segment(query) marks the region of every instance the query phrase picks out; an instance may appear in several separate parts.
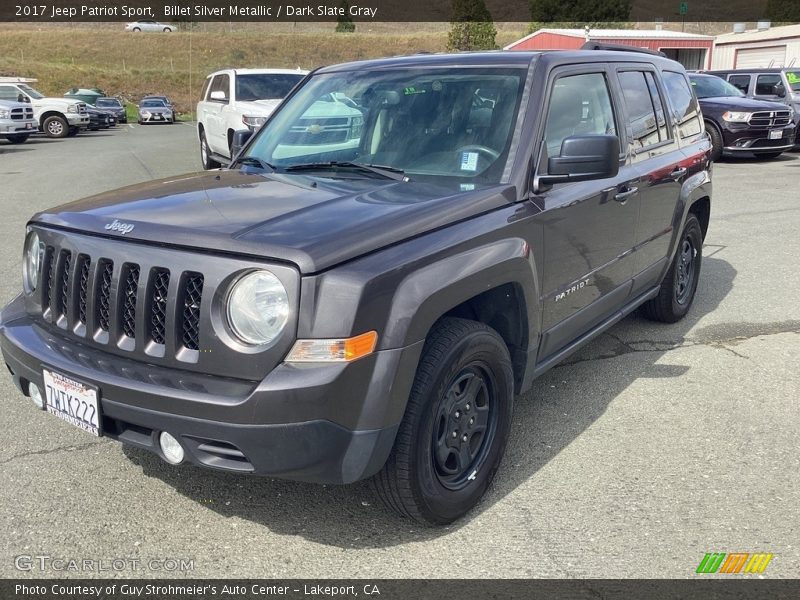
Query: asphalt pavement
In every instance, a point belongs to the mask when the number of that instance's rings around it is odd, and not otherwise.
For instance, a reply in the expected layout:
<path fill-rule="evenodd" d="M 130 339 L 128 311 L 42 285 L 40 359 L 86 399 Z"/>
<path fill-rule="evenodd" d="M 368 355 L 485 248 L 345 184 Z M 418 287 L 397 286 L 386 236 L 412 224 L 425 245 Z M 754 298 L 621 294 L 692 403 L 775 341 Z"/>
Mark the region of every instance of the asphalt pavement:
<path fill-rule="evenodd" d="M 321 486 L 213 472 L 189 466 L 171 467 L 153 456 L 85 433 L 37 409 L 15 389 L 9 376 L 0 373 L 0 576 L 289 577 L 492 577 L 691 578 L 706 552 L 766 552 L 775 554 L 762 577 L 800 576 L 800 372 L 800 280 L 797 273 L 800 250 L 800 154 L 789 153 L 776 160 L 735 159 L 715 165 L 711 220 L 696 301 L 687 319 L 671 326 L 631 316 L 537 381 L 529 393 L 517 399 L 512 437 L 494 485 L 480 505 L 464 519 L 447 528 L 425 529 L 387 513 L 365 483 L 343 487 Z M 128 126 L 63 140 L 32 139 L 19 147 L 0 141 L 0 302 L 5 303 L 21 290 L 21 255 L 26 220 L 39 210 L 113 188 L 199 169 L 199 154 L 192 124 L 169 126 Z M 75 572 L 56 560 L 80 561 Z M 94 570 L 81 571 L 84 559 L 94 561 Z"/>

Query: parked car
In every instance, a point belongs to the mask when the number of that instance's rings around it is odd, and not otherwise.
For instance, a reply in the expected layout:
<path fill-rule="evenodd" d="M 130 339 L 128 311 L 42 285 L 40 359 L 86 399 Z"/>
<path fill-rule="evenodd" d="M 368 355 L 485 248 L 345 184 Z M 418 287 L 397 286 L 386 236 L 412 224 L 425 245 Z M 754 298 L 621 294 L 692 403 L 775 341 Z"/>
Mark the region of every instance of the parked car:
<path fill-rule="evenodd" d="M 170 108 L 174 111 L 175 109 L 174 105 L 168 97 L 159 95 L 149 95 L 142 98 L 142 100 L 157 100 L 161 101 Z"/>
<path fill-rule="evenodd" d="M 28 103 L 11 102 L 4 100 L 0 100 L 0 139 L 5 139 L 14 144 L 20 144 L 26 142 L 31 133 L 35 132 L 38 128 L 38 123 L 34 116 L 33 107 Z"/>
<path fill-rule="evenodd" d="M 307 75 L 307 71 L 279 69 L 226 69 L 209 74 L 205 81 L 197 107 L 198 136 L 202 166 L 206 169 L 216 168 L 230 160 L 234 132 L 244 128 L 254 130 L 262 125 L 287 94 Z"/>
<path fill-rule="evenodd" d="M 87 106 L 87 113 L 91 119 L 87 129 L 94 131 L 101 129 L 105 129 L 116 125 L 116 117 L 112 112 L 97 108 L 93 106 Z"/>
<path fill-rule="evenodd" d="M 748 97 L 771 101 L 780 102 L 792 107 L 796 115 L 800 118 L 800 68 L 790 68 L 774 68 L 735 70 L 721 70 L 709 71 L 708 73 L 723 78 Z"/>
<path fill-rule="evenodd" d="M 157 123 L 168 123 L 170 124 L 174 122 L 174 114 L 173 109 L 162 100 L 151 98 L 145 98 L 139 103 L 138 110 L 137 122 L 140 124 Z"/>
<path fill-rule="evenodd" d="M 86 104 L 80 101 L 62 98 L 51 98 L 45 96 L 30 86 L 25 79 L 16 78 L 0 77 L 0 99 L 28 103 L 33 107 L 34 115 L 38 122 L 38 128 L 51 138 L 61 138 L 78 133 L 81 127 L 86 127 L 89 123 L 89 117 L 86 111 Z"/>
<path fill-rule="evenodd" d="M 95 106 L 101 109 L 112 112 L 115 116 L 118 123 L 127 123 L 127 112 L 125 106 L 118 98 L 110 97 L 102 97 L 97 99 Z"/>
<path fill-rule="evenodd" d="M 138 21 L 127 23 L 125 27 L 125 31 L 140 32 L 172 32 L 177 28 L 173 25 L 168 23 L 163 23 L 153 20 L 138 20 Z"/>
<path fill-rule="evenodd" d="M 789 106 L 780 103 L 748 98 L 738 89 L 728 82 L 714 75 L 691 73 L 689 77 L 700 104 L 713 147 L 712 159 L 717 160 L 725 153 L 751 153 L 763 158 L 774 158 L 794 147 L 797 128 L 793 109 Z"/>
<path fill-rule="evenodd" d="M 323 67 L 308 77 L 256 132 L 241 130 L 236 137 L 252 136 L 230 169 L 197 173 L 145 183 L 37 213 L 26 225 L 21 292 L 0 314 L 0 348 L 15 385 L 39 407 L 84 430 L 150 451 L 172 464 L 187 462 L 215 469 L 322 483 L 348 483 L 369 477 L 385 504 L 400 514 L 430 525 L 452 522 L 476 505 L 498 470 L 509 437 L 515 396 L 527 392 L 536 378 L 638 308 L 653 320 L 674 323 L 690 311 L 698 284 L 711 209 L 710 144 L 683 66 L 659 56 L 632 50 L 482 53 L 399 57 Z M 365 114 L 357 144 L 280 158 L 276 150 L 292 143 L 303 116 L 331 92 L 353 99 Z M 16 436 L 32 425 L 20 422 Z"/>

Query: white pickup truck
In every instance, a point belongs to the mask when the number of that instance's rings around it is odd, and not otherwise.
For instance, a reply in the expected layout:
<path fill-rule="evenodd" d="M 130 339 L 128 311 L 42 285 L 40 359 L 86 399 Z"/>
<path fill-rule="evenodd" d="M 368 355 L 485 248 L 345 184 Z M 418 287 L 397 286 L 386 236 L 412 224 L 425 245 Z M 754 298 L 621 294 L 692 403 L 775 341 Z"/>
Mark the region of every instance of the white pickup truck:
<path fill-rule="evenodd" d="M 0 100 L 0 139 L 5 139 L 14 144 L 19 144 L 24 143 L 33 132 L 37 130 L 38 124 L 33 115 L 33 109 L 29 104 L 10 101 Z"/>
<path fill-rule="evenodd" d="M 309 73 L 303 70 L 271 69 L 224 69 L 210 74 L 205 81 L 197 107 L 198 135 L 202 164 L 205 169 L 216 168 L 231 161 L 231 147 L 235 130 L 249 129 L 254 130 L 261 126 L 292 88 Z"/>
<path fill-rule="evenodd" d="M 51 138 L 59 138 L 77 134 L 80 128 L 89 126 L 89 117 L 87 113 L 85 103 L 71 99 L 46 97 L 28 84 L 36 80 L 11 77 L 0 77 L 0 100 L 5 100 L 31 104 L 38 125 L 38 129 Z"/>

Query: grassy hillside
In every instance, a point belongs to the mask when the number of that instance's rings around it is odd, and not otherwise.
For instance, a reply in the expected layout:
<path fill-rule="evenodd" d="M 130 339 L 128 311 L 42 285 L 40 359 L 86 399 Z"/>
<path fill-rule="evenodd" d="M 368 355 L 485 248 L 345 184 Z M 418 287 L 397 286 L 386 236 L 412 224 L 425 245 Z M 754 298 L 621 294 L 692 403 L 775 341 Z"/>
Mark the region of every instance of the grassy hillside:
<path fill-rule="evenodd" d="M 36 30 L 18 26 L 0 26 L 0 74 L 34 77 L 39 80 L 36 87 L 45 93 L 60 96 L 71 87 L 98 87 L 133 102 L 147 94 L 165 94 L 174 99 L 180 112 L 192 110 L 204 78 L 211 71 L 225 67 L 253 67 L 310 68 L 343 61 L 428 51 L 442 51 L 446 48 L 447 24 L 393 24 L 377 30 L 336 35 L 331 29 L 299 24 L 296 28 L 246 29 L 239 31 L 196 31 L 167 34 L 125 33 L 117 23 L 114 27 L 52 27 Z M 501 30 L 497 40 L 501 46 L 522 36 L 526 24 L 515 24 Z"/>

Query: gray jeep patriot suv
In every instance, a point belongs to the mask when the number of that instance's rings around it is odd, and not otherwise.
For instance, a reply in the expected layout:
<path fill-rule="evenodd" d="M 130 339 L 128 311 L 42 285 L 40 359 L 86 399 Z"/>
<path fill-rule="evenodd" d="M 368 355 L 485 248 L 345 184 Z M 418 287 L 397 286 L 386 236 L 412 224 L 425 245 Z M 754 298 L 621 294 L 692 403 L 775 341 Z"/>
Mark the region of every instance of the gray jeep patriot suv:
<path fill-rule="evenodd" d="M 710 208 L 710 144 L 685 72 L 679 64 L 645 52 L 585 50 L 543 53 L 503 52 L 403 57 L 330 66 L 309 74 L 255 135 L 237 134 L 244 146 L 230 167 L 119 189 L 32 216 L 24 247 L 22 293 L 1 311 L 0 334 L 3 356 L 16 385 L 41 408 L 90 433 L 150 450 L 167 461 L 322 483 L 346 483 L 369 477 L 389 508 L 424 523 L 452 522 L 476 504 L 497 471 L 509 435 L 513 398 L 529 389 L 533 379 L 639 307 L 652 319 L 674 323 L 689 311 L 698 282 Z M 335 109 L 342 102 L 364 116 L 339 123 Z"/>

